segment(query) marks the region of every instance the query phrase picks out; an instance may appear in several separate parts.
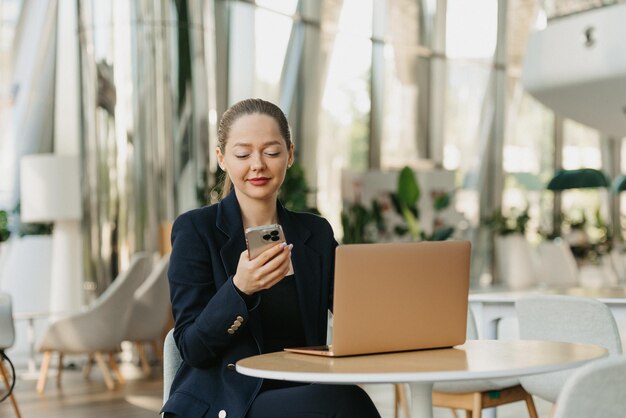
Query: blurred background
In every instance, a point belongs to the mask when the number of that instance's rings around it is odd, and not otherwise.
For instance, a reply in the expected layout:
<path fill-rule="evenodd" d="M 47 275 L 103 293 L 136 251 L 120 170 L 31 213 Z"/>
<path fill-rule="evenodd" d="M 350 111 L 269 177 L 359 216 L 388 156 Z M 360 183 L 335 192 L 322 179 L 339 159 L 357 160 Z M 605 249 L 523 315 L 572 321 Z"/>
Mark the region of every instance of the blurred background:
<path fill-rule="evenodd" d="M 345 243 L 437 239 L 470 239 L 473 245 L 472 288 L 500 286 L 516 289 L 555 282 L 595 286 L 621 286 L 626 280 L 623 250 L 626 205 L 622 193 L 625 172 L 626 96 L 625 1 L 605 0 L 0 0 L 0 289 L 11 294 L 18 327 L 14 355 L 27 361 L 33 343 L 59 313 L 85 308 L 103 294 L 139 252 L 167 254 L 171 224 L 179 213 L 217 201 L 220 174 L 215 157 L 217 123 L 228 106 L 244 98 L 258 97 L 277 103 L 288 116 L 296 148 L 296 165 L 290 169 L 281 198 L 288 208 L 319 212 L 331 222 L 338 240 Z"/>

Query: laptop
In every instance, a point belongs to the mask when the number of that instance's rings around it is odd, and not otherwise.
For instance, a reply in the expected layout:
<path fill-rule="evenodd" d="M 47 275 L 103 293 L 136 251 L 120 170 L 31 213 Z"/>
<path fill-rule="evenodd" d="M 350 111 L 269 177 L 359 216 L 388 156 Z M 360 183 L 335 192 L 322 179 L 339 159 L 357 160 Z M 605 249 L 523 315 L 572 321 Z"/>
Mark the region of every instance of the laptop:
<path fill-rule="evenodd" d="M 332 346 L 287 348 L 291 352 L 335 357 L 355 355 L 450 347 L 465 343 L 466 337 L 471 245 L 469 241 L 431 241 L 423 242 L 367 244 L 351 244 L 338 246 L 336 250 Z"/>

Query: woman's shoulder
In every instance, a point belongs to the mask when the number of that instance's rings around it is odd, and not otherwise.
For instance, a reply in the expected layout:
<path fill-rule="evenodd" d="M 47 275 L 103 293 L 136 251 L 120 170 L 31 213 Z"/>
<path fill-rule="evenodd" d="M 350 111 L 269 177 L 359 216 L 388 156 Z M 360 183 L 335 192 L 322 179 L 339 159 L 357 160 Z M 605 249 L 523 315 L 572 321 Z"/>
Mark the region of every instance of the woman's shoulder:
<path fill-rule="evenodd" d="M 174 222 L 174 225 L 181 225 L 191 223 L 197 226 L 199 225 L 203 225 L 207 223 L 214 223 L 217 215 L 217 204 L 211 204 L 213 205 L 204 206 L 199 208 L 195 208 L 179 214 Z"/>
<path fill-rule="evenodd" d="M 310 228 L 331 228 L 330 224 L 327 219 L 320 215 L 314 213 L 308 212 L 300 212 L 288 211 L 291 215 L 295 217 L 298 221 Z"/>

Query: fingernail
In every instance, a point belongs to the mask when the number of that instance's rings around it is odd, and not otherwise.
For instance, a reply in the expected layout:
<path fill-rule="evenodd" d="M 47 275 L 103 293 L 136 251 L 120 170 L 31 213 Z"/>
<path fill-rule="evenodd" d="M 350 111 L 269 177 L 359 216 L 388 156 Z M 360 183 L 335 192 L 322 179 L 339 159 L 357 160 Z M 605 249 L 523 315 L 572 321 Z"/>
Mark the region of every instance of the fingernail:
<path fill-rule="evenodd" d="M 284 242 L 283 242 L 280 244 L 281 248 L 284 248 L 288 245 Z"/>
<path fill-rule="evenodd" d="M 291 251 L 293 248 L 293 244 L 289 244 L 289 250 Z"/>

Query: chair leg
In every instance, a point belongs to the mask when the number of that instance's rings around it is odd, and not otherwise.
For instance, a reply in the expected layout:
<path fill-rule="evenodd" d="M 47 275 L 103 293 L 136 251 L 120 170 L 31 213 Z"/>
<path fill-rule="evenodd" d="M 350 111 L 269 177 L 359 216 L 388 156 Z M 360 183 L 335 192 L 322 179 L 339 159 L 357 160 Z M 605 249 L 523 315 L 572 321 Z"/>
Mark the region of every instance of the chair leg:
<path fill-rule="evenodd" d="M 161 366 L 163 365 L 163 354 L 162 350 L 163 344 L 160 344 L 158 340 L 152 340 L 150 343 L 153 350 L 158 361 Z"/>
<path fill-rule="evenodd" d="M 84 367 L 83 368 L 83 376 L 85 379 L 89 379 L 93 364 L 94 358 L 93 353 L 89 353 L 88 356 L 87 362 L 86 362 Z"/>
<path fill-rule="evenodd" d="M 99 367 L 103 375 L 104 380 L 106 385 L 109 390 L 114 390 L 115 386 L 114 382 L 110 374 L 110 372 L 101 352 L 98 351 L 94 353 L 95 360 Z"/>
<path fill-rule="evenodd" d="M 115 358 L 115 353 L 113 352 L 109 352 L 109 364 L 116 378 L 120 384 L 126 384 L 125 379 L 122 374 L 118 366 L 117 362 Z"/>
<path fill-rule="evenodd" d="M 61 382 L 63 366 L 63 353 L 59 352 L 58 362 L 56 380 L 56 385 L 58 388 L 61 387 Z"/>
<path fill-rule="evenodd" d="M 474 416 L 474 418 L 481 418 L 482 416 L 482 395 L 479 391 L 473 395 L 475 396 L 474 397 L 473 408 L 471 412 L 471 415 L 468 415 L 468 417 Z"/>
<path fill-rule="evenodd" d="M 406 390 L 404 384 L 395 384 L 396 412 L 396 417 L 400 415 L 399 411 L 402 410 L 403 412 L 401 415 L 405 418 L 410 418 L 410 410 L 407 397 Z"/>
<path fill-rule="evenodd" d="M 40 373 L 36 389 L 39 394 L 43 394 L 45 387 L 47 379 L 52 353 L 52 351 L 45 351 L 44 353 L 40 370 Z"/>
<path fill-rule="evenodd" d="M 534 402 L 534 401 L 531 394 L 527 394 L 525 400 L 529 414 L 529 418 L 538 418 L 538 416 Z"/>
<path fill-rule="evenodd" d="M 151 374 L 151 368 L 145 352 L 144 347 L 142 342 L 136 342 L 135 344 L 138 354 L 142 368 L 143 373 L 148 376 L 152 375 Z"/>
<path fill-rule="evenodd" d="M 9 376 L 2 360 L 0 360 L 0 373 L 1 373 L 4 380 L 7 391 L 11 391 L 10 390 Z M 13 407 L 16 414 L 17 418 L 21 418 L 21 414 L 16 400 L 13 393 L 11 393 L 10 398 Z"/>

